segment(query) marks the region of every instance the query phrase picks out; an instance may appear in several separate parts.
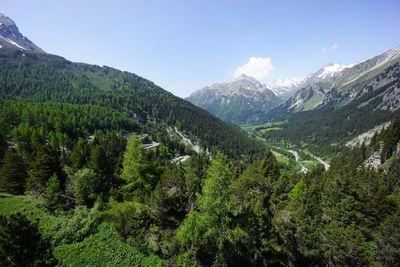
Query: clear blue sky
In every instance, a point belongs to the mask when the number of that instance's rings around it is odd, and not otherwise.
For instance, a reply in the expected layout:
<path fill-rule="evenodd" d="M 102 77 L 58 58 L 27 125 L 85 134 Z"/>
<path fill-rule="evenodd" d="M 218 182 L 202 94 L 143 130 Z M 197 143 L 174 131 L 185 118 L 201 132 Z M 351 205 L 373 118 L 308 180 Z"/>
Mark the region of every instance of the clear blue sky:
<path fill-rule="evenodd" d="M 109 66 L 135 73 L 148 79 L 179 96 L 185 97 L 195 90 L 214 83 L 232 80 L 236 69 L 246 64 L 251 57 L 260 58 L 259 63 L 269 64 L 269 68 L 261 80 L 267 83 L 278 78 L 293 77 L 303 77 L 330 62 L 348 64 L 355 61 L 368 59 L 400 44 L 400 0 L 360 0 L 332 1 L 278 0 L 274 1 L 206 0 L 144 0 L 140 1 L 114 0 L 103 1 L 99 0 L 2 0 L 0 11 L 14 20 L 22 33 L 47 52 L 63 56 L 69 60 Z"/>

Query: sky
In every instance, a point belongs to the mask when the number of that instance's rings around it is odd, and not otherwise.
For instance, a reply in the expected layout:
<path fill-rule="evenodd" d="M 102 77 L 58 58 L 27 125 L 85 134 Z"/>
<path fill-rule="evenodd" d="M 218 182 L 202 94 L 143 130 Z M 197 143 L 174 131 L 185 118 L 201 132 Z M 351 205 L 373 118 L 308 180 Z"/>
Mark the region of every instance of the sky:
<path fill-rule="evenodd" d="M 347 64 L 368 59 L 400 45 L 400 0 L 333 0 L 278 0 L 274 1 L 242 0 L 87 0 L 1 0 L 0 11 L 15 21 L 21 33 L 47 52 L 62 56 L 72 61 L 108 66 L 135 73 L 154 82 L 177 96 L 186 97 L 196 90 L 215 83 L 228 82 L 244 72 L 266 83 L 283 78 L 302 78 L 329 63 Z"/>

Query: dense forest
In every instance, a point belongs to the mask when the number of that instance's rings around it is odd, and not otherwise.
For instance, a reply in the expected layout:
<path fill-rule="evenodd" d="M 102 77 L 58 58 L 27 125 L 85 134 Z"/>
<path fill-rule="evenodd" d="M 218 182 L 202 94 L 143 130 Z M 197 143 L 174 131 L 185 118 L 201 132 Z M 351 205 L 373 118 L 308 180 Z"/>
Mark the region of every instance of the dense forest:
<path fill-rule="evenodd" d="M 221 121 L 207 112 L 182 99 L 177 97 L 157 86 L 153 83 L 134 74 L 117 70 L 109 67 L 102 67 L 80 63 L 73 63 L 57 56 L 46 54 L 37 54 L 27 51 L 0 49 L 0 99 L 29 102 L 54 102 L 96 106 L 117 112 L 122 113 L 122 117 L 127 117 L 142 124 L 152 121 L 175 127 L 188 135 L 201 144 L 204 150 L 215 151 L 220 150 L 230 157 L 245 161 L 250 161 L 265 156 L 266 151 L 258 142 L 247 137 L 245 133 L 237 126 Z"/>
<path fill-rule="evenodd" d="M 399 199 L 400 182 L 400 118 L 396 119 L 389 127 L 374 136 L 369 146 L 364 144 L 332 160 L 330 169 L 325 172 L 322 165 L 305 174 L 294 173 L 282 175 L 274 158 L 270 156 L 246 165 L 231 160 L 219 151 L 211 160 L 205 155 L 194 153 L 187 164 L 170 164 L 159 149 L 145 150 L 137 135 L 132 135 L 128 140 L 111 130 L 119 125 L 135 128 L 134 124 L 125 124 L 125 117 L 103 125 L 101 116 L 95 116 L 97 109 L 90 106 L 79 107 L 62 104 L 45 104 L 42 110 L 33 104 L 4 102 L 11 113 L 22 106 L 38 115 L 51 116 L 54 108 L 66 124 L 51 120 L 40 128 L 28 112 L 14 119 L 23 123 L 31 122 L 32 131 L 42 132 L 72 141 L 65 150 L 63 141 L 52 141 L 27 144 L 18 140 L 15 146 L 3 146 L 0 173 L 0 188 L 2 192 L 0 200 L 0 257 L 2 266 L 60 265 L 65 266 L 130 266 L 134 265 L 155 266 L 169 265 L 188 266 L 248 266 L 366 266 L 370 265 L 397 266 L 400 261 L 400 203 Z M 69 132 L 68 127 L 77 111 L 98 118 L 97 123 L 105 128 L 97 132 L 92 140 L 82 138 L 91 127 L 90 120 L 81 122 L 81 131 Z M 379 148 L 383 164 L 379 170 L 364 168 L 364 161 Z M 16 122 L 8 121 L 8 125 L 14 125 L 11 136 L 18 137 L 19 127 Z M 65 128 L 65 132 L 56 127 L 60 124 Z"/>

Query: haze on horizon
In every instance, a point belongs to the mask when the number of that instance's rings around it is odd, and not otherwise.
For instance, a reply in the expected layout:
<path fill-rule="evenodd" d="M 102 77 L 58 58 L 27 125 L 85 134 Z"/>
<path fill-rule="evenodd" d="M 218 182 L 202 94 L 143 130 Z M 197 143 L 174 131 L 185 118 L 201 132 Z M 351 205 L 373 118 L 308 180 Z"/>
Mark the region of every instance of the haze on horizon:
<path fill-rule="evenodd" d="M 398 26 L 400 22 L 400 2 L 393 0 L 369 1 L 339 1 L 331 2 L 311 0 L 303 1 L 185 1 L 181 0 L 167 1 L 158 0 L 152 1 L 52 1 L 4 0 L 0 11 L 15 21 L 21 32 L 46 52 L 62 56 L 73 61 L 104 65 L 132 72 L 150 80 L 179 96 L 184 97 L 198 89 L 214 83 L 230 81 L 242 73 L 246 73 L 266 83 L 285 77 L 301 78 L 329 63 L 348 64 L 375 56 L 400 44 L 400 36 Z"/>

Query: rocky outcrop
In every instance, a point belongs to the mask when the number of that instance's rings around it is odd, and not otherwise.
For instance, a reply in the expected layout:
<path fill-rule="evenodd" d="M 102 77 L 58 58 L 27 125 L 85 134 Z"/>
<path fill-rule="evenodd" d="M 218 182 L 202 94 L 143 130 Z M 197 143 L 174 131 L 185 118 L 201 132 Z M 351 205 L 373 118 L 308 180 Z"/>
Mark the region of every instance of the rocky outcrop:
<path fill-rule="evenodd" d="M 23 50 L 27 50 L 37 52 L 45 52 L 37 46 L 27 38 L 20 33 L 18 28 L 13 20 L 1 13 L 0 14 L 0 48 L 14 48 Z"/>
<path fill-rule="evenodd" d="M 364 168 L 368 168 L 376 170 L 378 170 L 382 165 L 381 155 L 384 144 L 385 143 L 381 142 L 379 144 L 379 150 L 373 154 L 366 160 L 364 162 Z"/>

